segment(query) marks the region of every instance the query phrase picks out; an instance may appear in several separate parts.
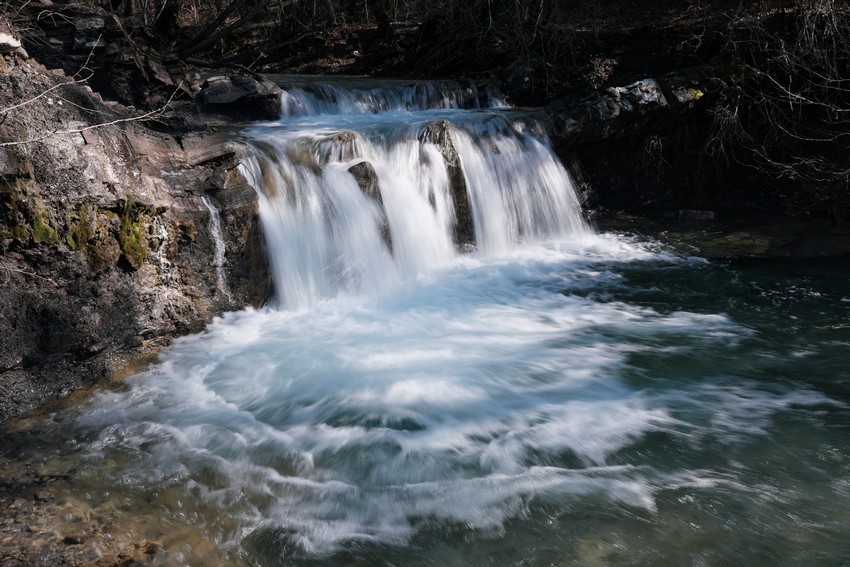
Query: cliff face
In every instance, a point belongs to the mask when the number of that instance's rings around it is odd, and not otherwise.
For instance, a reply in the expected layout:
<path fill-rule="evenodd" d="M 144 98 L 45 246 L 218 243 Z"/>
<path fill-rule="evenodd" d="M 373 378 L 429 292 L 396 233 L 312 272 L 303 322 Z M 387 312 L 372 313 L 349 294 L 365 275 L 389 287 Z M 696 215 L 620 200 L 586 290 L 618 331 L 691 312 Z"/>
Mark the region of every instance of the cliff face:
<path fill-rule="evenodd" d="M 263 304 L 269 295 L 269 278 L 258 219 L 256 194 L 236 170 L 239 147 L 230 141 L 235 136 L 204 123 L 185 124 L 185 114 L 156 114 L 139 121 L 140 111 L 104 101 L 76 79 L 51 73 L 19 52 L 6 55 L 0 81 L 0 285 L 0 422 L 115 372 L 130 361 L 152 353 L 176 336 L 199 330 L 222 311 Z M 223 263 L 216 260 L 216 240 L 225 246 Z M 219 214 L 218 235 L 211 218 Z"/>

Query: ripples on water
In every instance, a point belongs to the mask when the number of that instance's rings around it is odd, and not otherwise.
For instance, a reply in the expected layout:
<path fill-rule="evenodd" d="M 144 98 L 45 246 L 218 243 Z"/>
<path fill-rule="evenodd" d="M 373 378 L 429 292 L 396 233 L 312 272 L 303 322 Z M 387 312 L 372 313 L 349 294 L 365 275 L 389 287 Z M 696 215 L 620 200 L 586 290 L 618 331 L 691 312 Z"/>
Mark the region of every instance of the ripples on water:
<path fill-rule="evenodd" d="M 433 145 L 414 141 L 430 115 L 397 115 L 371 133 L 359 116 L 337 126 L 358 130 L 357 152 L 347 163 L 322 165 L 299 156 L 331 127 L 315 117 L 276 126 L 291 145 L 281 150 L 272 126 L 253 133 L 266 147 L 268 163 L 248 164 L 257 178 L 278 180 L 263 205 L 282 308 L 227 313 L 201 334 L 177 340 L 152 368 L 78 407 L 63 410 L 25 430 L 57 456 L 47 467 L 71 475 L 61 489 L 113 532 L 129 531 L 164 543 L 155 561 L 163 565 L 845 565 L 850 553 L 850 386 L 850 299 L 845 266 L 796 263 L 714 264 L 623 236 L 594 235 L 581 224 L 565 172 L 541 137 L 500 117 L 483 130 L 467 124 L 455 132 L 477 222 L 478 252 L 459 256 L 452 247 L 448 174 Z M 386 194 L 383 205 L 393 231 L 393 255 L 381 239 L 381 211 L 365 198 L 344 168 L 364 158 L 372 163 L 382 186 L 405 192 L 397 204 Z M 504 155 L 510 168 L 494 162 Z"/>
<path fill-rule="evenodd" d="M 204 333 L 177 341 L 157 366 L 114 391 L 101 393 L 84 409 L 63 411 L 36 428 L 61 437 L 81 466 L 69 491 L 87 492 L 95 509 L 109 500 L 128 500 L 150 536 L 168 543 L 167 565 L 180 553 L 189 565 L 228 561 L 260 565 L 389 563 L 406 565 L 571 564 L 841 565 L 846 558 L 850 517 L 848 440 L 850 389 L 847 385 L 850 301 L 831 267 L 756 263 L 724 266 L 660 251 L 619 238 L 602 236 L 525 250 L 499 259 L 460 258 L 456 264 L 375 297 L 350 297 L 324 302 L 305 312 L 247 311 L 225 315 Z"/>

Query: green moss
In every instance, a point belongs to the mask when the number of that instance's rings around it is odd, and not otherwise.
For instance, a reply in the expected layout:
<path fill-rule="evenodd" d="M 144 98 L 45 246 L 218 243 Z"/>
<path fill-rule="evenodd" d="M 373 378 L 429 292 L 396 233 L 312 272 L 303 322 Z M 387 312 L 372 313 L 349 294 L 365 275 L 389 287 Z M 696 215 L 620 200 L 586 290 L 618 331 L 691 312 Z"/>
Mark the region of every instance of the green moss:
<path fill-rule="evenodd" d="M 34 216 L 32 224 L 32 236 L 34 241 L 38 244 L 54 244 L 58 242 L 59 238 L 57 232 L 50 224 L 49 219 L 44 211 L 40 210 L 37 210 Z"/>
<path fill-rule="evenodd" d="M 695 101 L 698 100 L 704 96 L 704 92 L 698 89 L 694 88 L 688 88 L 689 92 L 693 95 Z"/>
<path fill-rule="evenodd" d="M 27 227 L 23 225 L 16 225 L 11 230 L 13 238 L 14 238 L 22 242 L 25 242 L 29 240 L 29 231 Z"/>
<path fill-rule="evenodd" d="M 96 272 L 102 271 L 114 267 L 123 251 L 121 244 L 118 240 L 113 227 L 120 224 L 120 215 L 108 210 L 101 211 L 97 207 L 82 203 L 76 214 L 77 220 L 65 235 L 65 239 L 71 249 L 81 251 L 84 255 L 90 268 Z"/>
<path fill-rule="evenodd" d="M 89 219 L 89 211 L 88 204 L 82 204 L 78 211 L 78 222 L 70 229 L 66 235 L 66 241 L 72 250 L 80 250 L 88 254 L 88 250 L 95 235 L 95 230 Z"/>
<path fill-rule="evenodd" d="M 135 269 L 139 269 L 145 262 L 148 258 L 149 254 L 145 232 L 145 215 L 138 207 L 134 207 L 133 202 L 126 202 L 120 215 L 119 242 L 122 251 L 129 262 Z"/>
<path fill-rule="evenodd" d="M 6 183 L 4 197 L 0 205 L 0 221 L 8 226 L 6 231 L 11 237 L 23 242 L 31 240 L 38 244 L 55 244 L 59 242 L 60 238 L 58 233 L 51 223 L 50 217 L 37 195 L 37 186 L 32 178 L 16 177 L 13 183 Z"/>

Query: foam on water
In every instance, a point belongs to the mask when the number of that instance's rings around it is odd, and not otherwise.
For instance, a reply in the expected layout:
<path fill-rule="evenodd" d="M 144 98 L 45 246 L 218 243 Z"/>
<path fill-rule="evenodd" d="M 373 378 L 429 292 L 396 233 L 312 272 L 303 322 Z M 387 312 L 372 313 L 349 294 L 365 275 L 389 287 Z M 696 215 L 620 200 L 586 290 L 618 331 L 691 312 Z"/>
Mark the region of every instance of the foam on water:
<path fill-rule="evenodd" d="M 804 388 L 763 383 L 729 371 L 738 368 L 762 370 L 761 359 L 742 361 L 742 345 L 756 334 L 719 311 L 688 310 L 674 299 L 642 304 L 629 295 L 628 269 L 700 272 L 708 263 L 620 237 L 593 234 L 582 221 L 569 176 L 531 120 L 499 114 L 434 113 L 397 110 L 371 115 L 405 94 L 344 93 L 329 89 L 288 91 L 297 114 L 350 112 L 330 119 L 311 116 L 258 126 L 247 133 L 254 151 L 243 158 L 242 171 L 257 187 L 277 296 L 271 308 L 225 314 L 201 334 L 176 340 L 152 369 L 128 380 L 126 387 L 102 393 L 82 412 L 56 417 L 101 489 L 141 493 L 170 522 L 190 521 L 204 525 L 217 545 L 253 564 L 280 564 L 282 556 L 321 560 L 352 546 L 402 547 L 470 535 L 492 541 L 509 532 L 545 540 L 565 517 L 575 522 L 555 533 L 566 542 L 557 551 L 583 557 L 595 534 L 569 539 L 580 530 L 602 530 L 617 518 L 638 519 L 629 553 L 641 550 L 641 526 L 687 524 L 690 509 L 674 514 L 699 493 L 754 500 L 759 484 L 746 477 L 761 465 L 746 460 L 770 437 L 774 419 L 792 419 L 799 408 L 838 407 L 827 396 Z M 463 207 L 462 182 L 474 227 L 475 244 L 458 242 L 457 226 Z M 425 130 L 450 117 L 454 156 Z M 773 487 L 771 499 L 749 504 L 766 518 L 792 494 Z M 364 184 L 350 169 L 368 164 Z M 458 105 L 445 96 L 443 108 Z"/>
<path fill-rule="evenodd" d="M 608 239 L 587 238 L 581 243 L 529 249 L 506 258 L 466 258 L 440 271 L 374 295 L 341 297 L 300 311 L 242 311 L 217 320 L 206 333 L 178 340 L 155 369 L 133 379 L 130 392 L 103 394 L 75 426 L 99 434 L 88 450 L 96 460 L 115 450 L 138 452 L 137 463 L 122 465 L 122 477 L 141 483 L 180 483 L 208 505 L 229 511 L 247 531 L 285 539 L 308 553 L 324 554 L 357 539 L 400 545 L 428 526 L 445 523 L 498 534 L 507 520 L 524 515 L 531 504 L 590 498 L 653 511 L 657 488 L 681 486 L 681 473 L 671 475 L 612 461 L 612 457 L 655 431 L 685 438 L 714 434 L 723 426 L 736 436 L 760 434 L 749 420 L 734 421 L 731 416 L 758 413 L 767 417 L 793 403 L 823 403 L 822 397 L 762 391 L 744 384 L 734 388 L 703 386 L 678 392 L 647 393 L 617 377 L 636 345 L 622 342 L 623 333 L 663 336 L 722 331 L 728 335 L 744 331 L 722 316 L 679 312 L 666 315 L 618 302 L 604 302 L 571 294 L 596 275 L 602 250 L 609 249 L 608 263 L 628 262 L 648 252 Z M 722 345 L 728 338 L 719 332 L 713 340 Z"/>
<path fill-rule="evenodd" d="M 652 505 L 646 486 L 604 470 L 605 456 L 668 419 L 663 410 L 647 409 L 645 400 L 606 375 L 605 368 L 622 363 L 616 349 L 587 329 L 617 318 L 620 308 L 593 310 L 593 303 L 550 292 L 528 292 L 533 275 L 552 267 L 531 260 L 523 268 L 526 281 L 516 282 L 508 276 L 517 259 L 506 265 L 477 263 L 451 268 L 441 277 L 417 281 L 380 298 L 350 298 L 320 305 L 310 311 L 248 311 L 232 314 L 212 325 L 207 333 L 178 341 L 154 371 L 134 379 L 132 393 L 106 394 L 76 425 L 103 433 L 89 448 L 96 454 L 114 447 L 141 451 L 139 479 L 194 483 L 203 467 L 214 467 L 220 476 L 218 489 L 203 488 L 204 497 L 240 510 L 253 521 L 295 529 L 302 545 L 323 552 L 339 542 L 360 536 L 398 542 L 410 536 L 418 522 L 434 517 L 488 529 L 516 514 L 522 500 L 538 492 L 607 494 L 640 505 Z M 529 454 L 574 455 L 578 467 L 593 466 L 586 471 L 535 465 Z M 265 503 L 247 507 L 232 500 L 247 496 Z"/>

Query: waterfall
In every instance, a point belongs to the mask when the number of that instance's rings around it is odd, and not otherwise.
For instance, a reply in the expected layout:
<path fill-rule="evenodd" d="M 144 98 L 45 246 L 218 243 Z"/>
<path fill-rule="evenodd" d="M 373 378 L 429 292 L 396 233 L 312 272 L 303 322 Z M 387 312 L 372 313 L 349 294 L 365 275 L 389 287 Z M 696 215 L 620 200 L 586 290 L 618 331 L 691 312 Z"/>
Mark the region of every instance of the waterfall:
<path fill-rule="evenodd" d="M 147 371 L 15 428 L 0 475 L 0 502 L 32 497 L 32 480 L 49 479 L 47 505 L 59 498 L 31 534 L 73 551 L 70 559 L 107 558 L 142 541 L 157 542 L 145 554 L 154 565 L 406 565 L 778 565 L 847 564 L 850 392 L 847 388 L 850 300 L 841 265 L 743 262 L 717 265 L 635 237 L 592 233 L 582 221 L 568 174 L 553 154 L 533 115 L 515 109 L 489 108 L 481 95 L 464 98 L 454 85 L 391 85 L 387 94 L 350 81 L 326 86 L 294 85 L 287 93 L 315 111 L 251 127 L 241 169 L 256 188 L 280 309 L 248 309 L 223 314 L 201 332 L 173 342 Z M 215 201 L 204 198 L 223 292 L 224 253 Z M 160 261 L 166 269 L 167 230 L 156 225 Z M 66 545 L 52 534 L 83 534 L 86 545 Z M 430 100 L 428 109 L 388 102 Z M 28 535 L 20 529 L 0 553 Z"/>
<path fill-rule="evenodd" d="M 260 195 L 260 212 L 267 238 L 279 305 L 294 310 L 340 294 L 359 294 L 429 272 L 454 260 L 460 249 L 476 248 L 481 255 L 503 254 L 524 243 L 587 233 L 569 174 L 556 157 L 534 116 L 507 108 L 497 95 L 450 83 L 418 83 L 388 88 L 347 87 L 332 83 L 293 86 L 282 93 L 283 117 L 278 121 L 254 126 L 246 134 L 252 149 L 240 167 Z"/>
<path fill-rule="evenodd" d="M 282 116 L 286 117 L 337 114 L 372 114 L 391 111 L 421 111 L 437 109 L 478 108 L 502 108 L 508 106 L 494 89 L 486 88 L 482 91 L 472 83 L 466 86 L 450 81 L 402 83 L 394 81 L 389 84 L 376 85 L 373 81 L 363 82 L 350 78 L 341 82 L 327 83 L 295 79 L 283 93 L 281 99 Z"/>
<path fill-rule="evenodd" d="M 225 252 L 226 252 L 225 244 L 221 234 L 221 224 L 219 212 L 205 194 L 201 200 L 209 212 L 209 223 L 208 227 L 210 234 L 214 240 L 215 250 L 214 259 L 216 268 L 218 289 L 230 300 L 233 300 L 226 283 L 224 275 Z"/>

